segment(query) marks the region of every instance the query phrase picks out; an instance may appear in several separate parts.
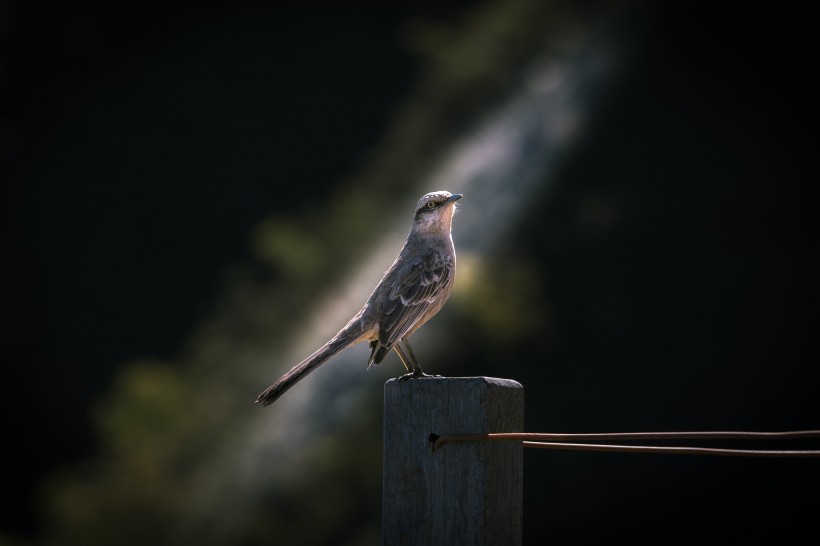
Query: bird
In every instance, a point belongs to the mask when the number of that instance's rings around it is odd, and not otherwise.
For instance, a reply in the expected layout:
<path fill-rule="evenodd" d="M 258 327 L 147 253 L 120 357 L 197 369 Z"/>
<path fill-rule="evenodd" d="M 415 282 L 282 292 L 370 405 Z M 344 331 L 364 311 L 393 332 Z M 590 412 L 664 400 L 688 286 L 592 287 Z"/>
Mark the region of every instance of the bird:
<path fill-rule="evenodd" d="M 451 233 L 452 219 L 456 210 L 455 203 L 464 196 L 446 191 L 435 191 L 423 195 L 417 203 L 411 230 L 398 255 L 375 288 L 365 304 L 336 335 L 320 348 L 291 369 L 259 395 L 255 403 L 267 406 L 274 402 L 302 378 L 349 346 L 364 341 L 369 342 L 370 352 L 368 367 L 379 364 L 391 350 L 395 351 L 408 372 L 398 380 L 429 376 L 423 372 L 407 340 L 416 330 L 437 314 L 451 294 L 455 278 L 456 255 Z"/>

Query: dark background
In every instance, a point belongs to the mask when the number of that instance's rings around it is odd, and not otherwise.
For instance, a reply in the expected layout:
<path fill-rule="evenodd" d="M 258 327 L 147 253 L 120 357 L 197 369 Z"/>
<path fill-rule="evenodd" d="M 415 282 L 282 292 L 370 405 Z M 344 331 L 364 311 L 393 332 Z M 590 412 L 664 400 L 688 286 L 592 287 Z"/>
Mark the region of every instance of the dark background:
<path fill-rule="evenodd" d="M 252 228 L 268 215 L 324 206 L 340 183 L 360 169 L 393 112 L 412 89 L 422 62 L 399 39 L 409 20 L 456 21 L 473 3 L 401 2 L 392 7 L 231 3 L 200 6 L 34 2 L 0 2 L 0 159 L 2 163 L 2 347 L 3 479 L 0 530 L 31 541 L 42 535 L 38 487 L 44 474 L 94 456 L 97 440 L 87 415 L 122 363 L 137 357 L 174 358 L 189 332 L 210 312 L 230 265 L 252 261 L 248 240 Z M 520 379 L 527 388 L 528 431 L 723 429 L 780 430 L 818 428 L 815 325 L 818 264 L 814 194 L 817 140 L 815 49 L 807 16 L 784 7 L 714 6 L 692 9 L 672 4 L 661 7 L 631 6 L 628 25 L 633 58 L 602 102 L 585 137 L 560 170 L 557 185 L 522 216 L 497 259 L 525 260 L 533 266 L 552 321 L 547 341 L 540 331 L 516 340 L 514 346 L 484 347 L 469 320 L 453 321 L 454 335 L 471 340 L 453 361 L 455 370 Z M 749 462 L 638 456 L 526 452 L 525 543 L 538 543 L 545 535 L 580 542 L 610 539 L 719 537 L 726 539 L 793 537 L 809 530 L 820 481 L 816 460 Z M 540 363 L 513 370 L 513 362 Z M 588 210 L 601 221 L 584 222 Z"/>
<path fill-rule="evenodd" d="M 363 6 L 341 9 L 322 2 L 309 9 L 283 3 L 106 4 L 91 2 L 3 2 L 5 14 L 2 103 L 5 181 L 2 192 L 4 274 L 3 413 L 8 421 L 4 459 L 3 528 L 33 533 L 34 488 L 41 472 L 92 453 L 94 443 L 86 415 L 96 397 L 108 387 L 117 364 L 134 357 L 171 357 L 209 308 L 226 266 L 250 258 L 248 241 L 251 228 L 268 214 L 327 199 L 328 188 L 314 185 L 308 192 L 298 181 L 308 179 L 330 185 L 356 168 L 414 75 L 414 61 L 398 47 L 397 28 L 408 15 L 442 12 L 423 2 L 388 9 Z"/>

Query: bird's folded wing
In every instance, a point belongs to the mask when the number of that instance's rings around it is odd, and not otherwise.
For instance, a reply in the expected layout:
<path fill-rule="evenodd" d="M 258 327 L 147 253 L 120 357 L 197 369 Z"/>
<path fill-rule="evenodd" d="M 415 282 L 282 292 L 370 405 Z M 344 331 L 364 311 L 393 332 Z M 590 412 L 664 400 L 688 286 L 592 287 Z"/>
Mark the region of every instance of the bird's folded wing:
<path fill-rule="evenodd" d="M 452 276 L 452 264 L 439 254 L 430 254 L 406 263 L 396 270 L 396 281 L 382 303 L 382 319 L 380 323 L 379 340 L 381 344 L 390 347 L 407 334 L 435 303 Z"/>

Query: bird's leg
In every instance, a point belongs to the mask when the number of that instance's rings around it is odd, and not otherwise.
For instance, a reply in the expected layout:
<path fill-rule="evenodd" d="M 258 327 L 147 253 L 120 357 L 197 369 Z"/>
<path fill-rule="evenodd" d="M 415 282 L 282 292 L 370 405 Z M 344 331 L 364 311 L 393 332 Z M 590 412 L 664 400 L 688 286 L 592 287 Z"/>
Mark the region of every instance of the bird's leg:
<path fill-rule="evenodd" d="M 411 365 L 413 369 L 412 375 L 415 377 L 441 377 L 424 373 L 414 354 L 407 338 L 404 338 L 400 340 L 404 345 L 407 350 L 407 354 L 409 354 Z"/>
<path fill-rule="evenodd" d="M 407 379 L 421 377 L 429 377 L 428 375 L 423 373 L 420 367 L 416 361 L 408 344 L 407 348 L 410 352 L 411 358 L 408 357 L 401 348 L 398 341 L 393 348 L 399 356 L 409 373 L 403 375 L 398 378 L 399 381 L 403 381 Z"/>
<path fill-rule="evenodd" d="M 406 338 L 400 339 L 400 343 L 403 343 L 405 347 L 410 358 L 411 366 L 415 375 L 419 375 L 423 376 L 425 375 L 414 354 Z"/>
<path fill-rule="evenodd" d="M 393 348 L 408 372 L 408 373 L 399 377 L 398 379 L 401 380 L 414 376 L 414 370 L 409 363 L 409 359 L 404 354 L 401 349 L 398 343 L 392 347 Z"/>

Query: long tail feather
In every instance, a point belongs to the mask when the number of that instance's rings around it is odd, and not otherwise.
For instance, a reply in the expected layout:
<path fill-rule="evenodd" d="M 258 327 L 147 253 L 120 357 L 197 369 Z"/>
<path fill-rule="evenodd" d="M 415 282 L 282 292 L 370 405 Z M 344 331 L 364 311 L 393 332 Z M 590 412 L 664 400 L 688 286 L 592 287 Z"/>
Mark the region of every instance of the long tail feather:
<path fill-rule="evenodd" d="M 267 406 L 275 402 L 278 398 L 309 373 L 347 347 L 363 339 L 361 332 L 357 332 L 349 325 L 322 347 L 295 366 L 259 395 L 255 403 Z"/>

